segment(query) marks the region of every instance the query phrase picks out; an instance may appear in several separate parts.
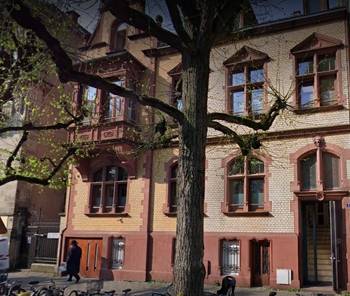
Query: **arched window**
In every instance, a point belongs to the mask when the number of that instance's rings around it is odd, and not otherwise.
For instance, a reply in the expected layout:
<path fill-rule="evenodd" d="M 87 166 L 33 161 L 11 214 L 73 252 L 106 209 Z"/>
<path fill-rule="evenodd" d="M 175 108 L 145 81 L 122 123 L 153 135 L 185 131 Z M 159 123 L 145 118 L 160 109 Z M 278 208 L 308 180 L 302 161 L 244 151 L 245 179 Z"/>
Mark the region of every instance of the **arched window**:
<path fill-rule="evenodd" d="M 339 187 L 339 178 L 340 174 L 339 161 L 339 157 L 331 153 L 321 150 L 319 154 L 315 151 L 304 156 L 299 160 L 301 190 L 306 191 L 319 190 L 317 183 L 319 182 L 323 185 L 323 190 L 331 190 Z"/>
<path fill-rule="evenodd" d="M 252 157 L 238 157 L 230 162 L 227 167 L 227 183 L 228 187 L 227 189 L 228 193 L 227 200 L 229 212 L 239 209 L 244 209 L 245 205 L 248 205 L 248 210 L 255 210 L 260 208 L 263 209 L 264 207 L 265 167 L 262 160 Z"/>
<path fill-rule="evenodd" d="M 169 188 L 168 190 L 168 194 L 169 212 L 172 213 L 176 213 L 177 209 L 177 177 L 178 163 L 176 163 L 172 165 L 170 169 L 170 173 L 168 183 Z"/>
<path fill-rule="evenodd" d="M 93 174 L 92 179 L 91 185 L 90 206 L 90 211 L 94 213 L 122 213 L 125 209 L 127 193 L 127 183 L 128 175 L 125 169 L 121 167 L 115 166 L 107 166 L 98 170 Z"/>
<path fill-rule="evenodd" d="M 126 41 L 127 28 L 127 24 L 126 23 L 122 23 L 118 25 L 116 25 L 114 31 L 112 28 L 112 35 L 111 37 L 114 51 L 120 51 L 124 50 L 125 45 Z"/>

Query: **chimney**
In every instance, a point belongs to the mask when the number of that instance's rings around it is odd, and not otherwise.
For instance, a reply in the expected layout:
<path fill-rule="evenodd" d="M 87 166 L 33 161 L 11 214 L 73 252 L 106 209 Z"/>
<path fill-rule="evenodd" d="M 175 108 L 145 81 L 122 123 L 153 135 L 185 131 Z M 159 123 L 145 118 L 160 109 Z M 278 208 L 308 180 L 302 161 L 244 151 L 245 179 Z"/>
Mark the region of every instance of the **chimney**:
<path fill-rule="evenodd" d="M 73 23 L 77 23 L 80 16 L 76 11 L 72 10 L 70 11 L 68 11 L 67 14 L 69 18 L 70 18 Z"/>

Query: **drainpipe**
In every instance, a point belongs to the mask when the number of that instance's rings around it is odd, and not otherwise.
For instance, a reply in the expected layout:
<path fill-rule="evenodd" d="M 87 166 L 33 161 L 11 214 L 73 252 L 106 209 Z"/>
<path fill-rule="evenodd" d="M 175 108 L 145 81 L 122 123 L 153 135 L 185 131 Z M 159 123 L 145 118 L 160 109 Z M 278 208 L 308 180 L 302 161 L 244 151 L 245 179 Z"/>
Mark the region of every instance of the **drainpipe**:
<path fill-rule="evenodd" d="M 57 266 L 59 266 L 61 262 L 63 254 L 62 256 L 63 251 L 64 235 L 68 227 L 67 226 L 70 217 L 69 216 L 70 203 L 73 183 L 73 175 L 74 174 L 70 173 L 70 181 L 69 192 L 66 197 L 66 199 L 68 199 L 66 203 L 67 203 L 67 208 L 65 205 L 66 211 L 66 217 L 65 226 L 60 235 L 60 241 L 59 245 L 58 254 Z M 73 167 L 71 167 L 70 170 L 72 172 Z"/>
<path fill-rule="evenodd" d="M 152 251 L 150 243 L 151 239 L 151 233 L 152 229 L 151 228 L 152 210 L 152 206 L 153 178 L 153 160 L 154 154 L 152 149 L 148 152 L 150 153 L 149 182 L 148 206 L 146 233 L 146 271 L 146 280 L 148 279 L 148 275 L 150 271 L 151 262 L 152 260 L 152 256 L 149 256 L 153 250 Z M 154 96 L 156 95 L 156 87 L 157 77 L 156 79 L 158 61 L 157 57 L 153 57 L 154 68 L 153 66 L 152 84 L 151 95 Z M 155 123 L 155 113 L 153 109 L 151 109 L 151 124 Z M 157 39 L 154 38 L 153 45 L 155 47 L 157 47 Z"/>

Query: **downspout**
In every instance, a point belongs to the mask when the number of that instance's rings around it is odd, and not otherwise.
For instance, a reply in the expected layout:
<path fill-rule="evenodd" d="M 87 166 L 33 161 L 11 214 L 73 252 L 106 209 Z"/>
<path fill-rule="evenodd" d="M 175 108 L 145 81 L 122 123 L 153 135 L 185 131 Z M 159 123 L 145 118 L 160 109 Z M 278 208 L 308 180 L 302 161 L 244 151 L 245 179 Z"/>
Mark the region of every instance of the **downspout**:
<path fill-rule="evenodd" d="M 149 183 L 148 206 L 147 215 L 146 238 L 146 280 L 150 279 L 148 277 L 151 267 L 152 256 L 151 255 L 153 251 L 150 243 L 151 239 L 151 234 L 152 228 L 151 230 L 152 209 L 153 203 L 152 205 L 153 183 L 153 159 L 154 155 L 152 148 L 149 152 L 150 156 L 149 176 Z M 151 94 L 152 96 L 156 96 L 157 69 L 158 63 L 157 55 L 153 58 L 153 62 L 154 66 L 153 69 Z M 153 109 L 151 109 L 151 124 L 154 124 L 155 120 L 155 113 Z M 157 40 L 153 41 L 153 45 L 157 46 Z"/>
<path fill-rule="evenodd" d="M 64 251 L 63 247 L 64 239 L 64 234 L 66 231 L 68 227 L 67 225 L 69 221 L 69 213 L 72 189 L 73 179 L 73 175 L 72 173 L 73 167 L 71 167 L 70 170 L 71 171 L 70 176 L 70 181 L 69 192 L 66 197 L 67 202 L 66 200 L 67 207 L 65 204 L 66 217 L 65 226 L 60 235 L 60 239 L 58 259 L 57 265 L 59 266 L 61 262 L 63 255 L 63 251 Z"/>

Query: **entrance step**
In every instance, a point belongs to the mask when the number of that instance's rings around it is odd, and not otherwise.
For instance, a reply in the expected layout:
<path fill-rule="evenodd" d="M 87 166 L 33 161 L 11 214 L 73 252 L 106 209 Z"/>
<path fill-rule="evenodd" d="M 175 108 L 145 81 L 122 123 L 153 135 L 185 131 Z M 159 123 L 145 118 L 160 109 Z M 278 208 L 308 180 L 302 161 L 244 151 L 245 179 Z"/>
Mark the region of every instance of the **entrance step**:
<path fill-rule="evenodd" d="M 30 270 L 34 272 L 39 272 L 46 273 L 54 275 L 58 274 L 57 273 L 57 266 L 54 264 L 37 263 L 33 263 L 31 264 L 31 268 Z"/>

